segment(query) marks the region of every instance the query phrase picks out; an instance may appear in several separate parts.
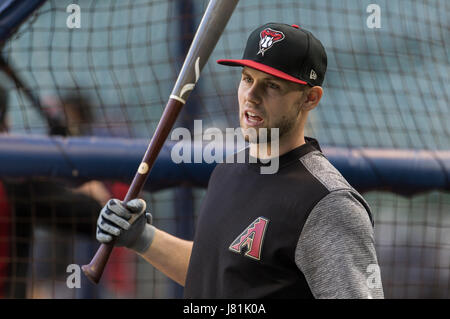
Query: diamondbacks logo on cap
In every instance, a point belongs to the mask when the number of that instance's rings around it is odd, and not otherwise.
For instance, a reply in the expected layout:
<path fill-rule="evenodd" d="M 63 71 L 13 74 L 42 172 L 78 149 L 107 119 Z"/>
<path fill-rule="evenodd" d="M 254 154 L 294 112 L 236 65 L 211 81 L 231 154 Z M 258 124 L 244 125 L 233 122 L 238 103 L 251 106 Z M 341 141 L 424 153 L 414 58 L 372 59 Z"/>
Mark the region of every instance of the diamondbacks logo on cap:
<path fill-rule="evenodd" d="M 262 57 L 267 50 L 268 50 L 277 42 L 282 41 L 285 37 L 285 36 L 281 31 L 277 31 L 270 28 L 265 28 L 260 34 L 259 51 L 258 51 L 257 55 L 261 53 Z"/>
<path fill-rule="evenodd" d="M 261 258 L 262 245 L 265 233 L 269 220 L 263 217 L 259 217 L 249 225 L 232 243 L 229 247 L 230 250 L 237 253 L 241 253 L 243 248 L 245 247 L 247 248 L 244 256 L 257 260 L 260 260 Z"/>

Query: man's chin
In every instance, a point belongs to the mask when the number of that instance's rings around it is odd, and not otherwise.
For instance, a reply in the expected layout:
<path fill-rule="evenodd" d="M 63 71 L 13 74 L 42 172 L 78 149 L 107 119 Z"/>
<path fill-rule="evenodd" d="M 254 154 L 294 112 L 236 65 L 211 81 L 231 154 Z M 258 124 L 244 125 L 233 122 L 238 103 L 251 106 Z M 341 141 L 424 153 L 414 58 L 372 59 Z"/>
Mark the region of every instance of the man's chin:
<path fill-rule="evenodd" d="M 270 129 L 269 129 L 265 127 L 257 127 L 259 128 L 241 126 L 241 132 L 243 136 L 245 141 L 252 144 L 256 144 L 267 143 L 268 140 L 270 140 Z"/>

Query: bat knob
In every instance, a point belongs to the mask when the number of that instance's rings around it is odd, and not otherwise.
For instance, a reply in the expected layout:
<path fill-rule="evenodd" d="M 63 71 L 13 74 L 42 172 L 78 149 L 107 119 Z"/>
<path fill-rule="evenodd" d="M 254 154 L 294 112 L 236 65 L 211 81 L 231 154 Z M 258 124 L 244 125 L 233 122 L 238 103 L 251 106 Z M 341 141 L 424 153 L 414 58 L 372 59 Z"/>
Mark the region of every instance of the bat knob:
<path fill-rule="evenodd" d="M 88 265 L 84 265 L 81 267 L 84 273 L 92 282 L 96 284 L 99 282 L 114 246 L 113 242 L 109 244 L 101 244 L 95 255 L 91 261 Z"/>
<path fill-rule="evenodd" d="M 95 270 L 95 265 L 88 264 L 90 265 L 83 265 L 81 268 L 83 272 L 90 281 L 96 284 L 98 284 L 100 277 Z"/>

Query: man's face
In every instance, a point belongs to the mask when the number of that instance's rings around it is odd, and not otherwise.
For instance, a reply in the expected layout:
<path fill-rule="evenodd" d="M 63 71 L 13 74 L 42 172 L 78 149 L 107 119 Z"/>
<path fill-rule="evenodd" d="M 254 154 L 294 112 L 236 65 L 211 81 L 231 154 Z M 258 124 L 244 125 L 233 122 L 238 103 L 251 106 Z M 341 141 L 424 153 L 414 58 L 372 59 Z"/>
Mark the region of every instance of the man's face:
<path fill-rule="evenodd" d="M 305 98 L 299 84 L 294 83 L 272 76 L 268 74 L 248 67 L 244 67 L 238 91 L 239 111 L 240 124 L 244 134 L 252 128 L 259 134 L 260 128 L 267 128 L 268 140 L 270 143 L 270 128 L 279 128 L 279 140 L 294 133 L 298 128 L 300 113 L 302 102 Z M 245 136 L 246 141 L 253 142 L 258 142 L 252 138 Z"/>

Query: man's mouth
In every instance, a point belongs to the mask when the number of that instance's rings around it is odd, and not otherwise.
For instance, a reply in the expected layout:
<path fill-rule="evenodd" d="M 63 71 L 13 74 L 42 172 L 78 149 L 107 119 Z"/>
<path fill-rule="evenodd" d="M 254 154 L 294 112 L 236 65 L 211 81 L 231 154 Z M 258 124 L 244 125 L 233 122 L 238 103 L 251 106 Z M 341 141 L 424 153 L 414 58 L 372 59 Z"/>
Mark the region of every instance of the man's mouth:
<path fill-rule="evenodd" d="M 252 126 L 257 126 L 261 125 L 264 121 L 264 120 L 262 117 L 255 113 L 251 111 L 245 111 L 244 114 L 246 122 L 247 125 Z"/>

